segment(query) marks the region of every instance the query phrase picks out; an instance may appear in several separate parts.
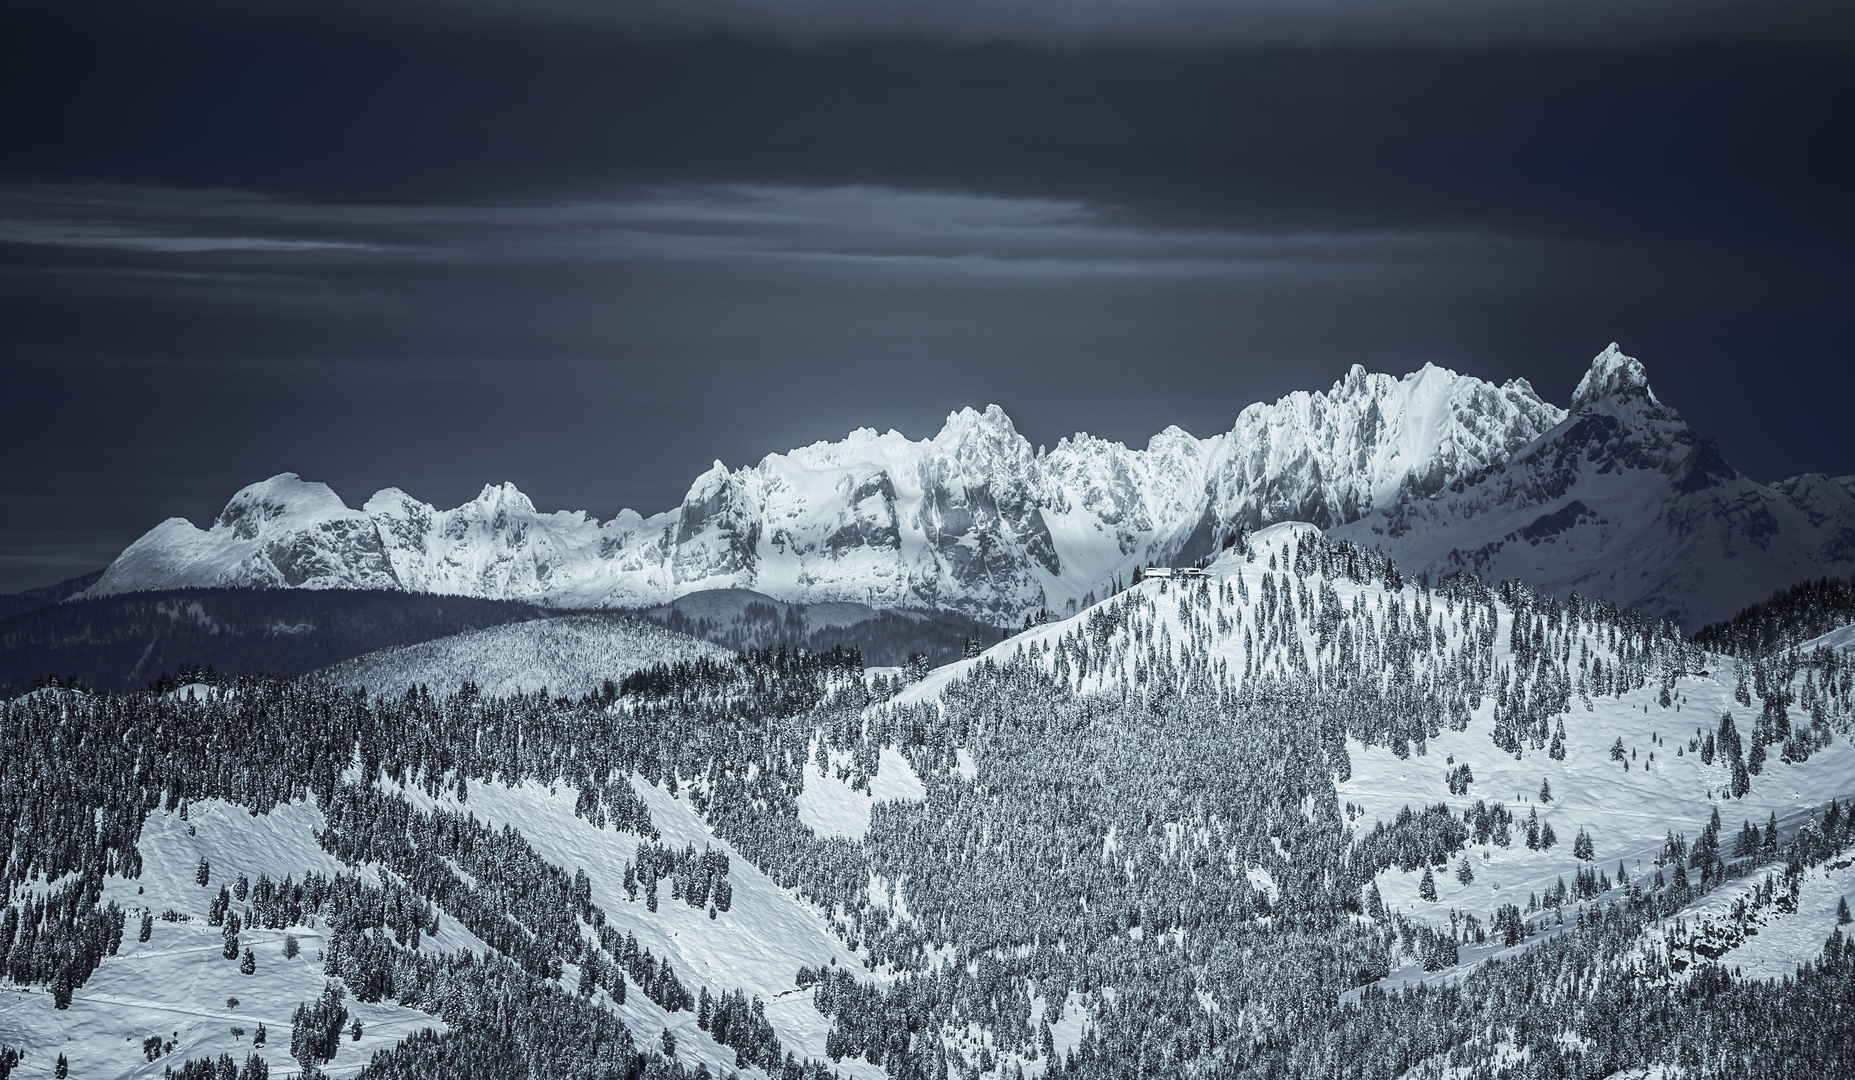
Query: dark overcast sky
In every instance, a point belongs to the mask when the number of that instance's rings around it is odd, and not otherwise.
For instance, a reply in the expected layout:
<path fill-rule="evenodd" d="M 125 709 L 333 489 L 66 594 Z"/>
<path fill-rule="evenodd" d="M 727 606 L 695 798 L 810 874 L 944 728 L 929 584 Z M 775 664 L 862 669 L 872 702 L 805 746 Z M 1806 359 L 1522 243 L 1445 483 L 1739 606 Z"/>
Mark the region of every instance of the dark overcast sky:
<path fill-rule="evenodd" d="M 96 569 L 139 532 L 175 513 L 205 523 L 239 486 L 286 469 L 329 482 L 354 506 L 387 484 L 447 507 L 511 479 L 545 508 L 665 510 L 715 457 L 734 465 L 864 425 L 928 436 L 952 408 L 998 402 L 1035 443 L 1083 430 L 1137 444 L 1170 422 L 1208 436 L 1253 401 L 1328 385 L 1352 363 L 1401 374 L 1429 360 L 1496 380 L 1521 375 L 1562 405 L 1588 359 L 1613 339 L 1646 362 L 1656 388 L 1755 478 L 1855 470 L 1855 67 L 1849 20 L 1831 3 L 1636 2 L 937 0 L 859 2 L 504 0 L 105 5 L 22 1 L 0 7 L 0 592 Z"/>

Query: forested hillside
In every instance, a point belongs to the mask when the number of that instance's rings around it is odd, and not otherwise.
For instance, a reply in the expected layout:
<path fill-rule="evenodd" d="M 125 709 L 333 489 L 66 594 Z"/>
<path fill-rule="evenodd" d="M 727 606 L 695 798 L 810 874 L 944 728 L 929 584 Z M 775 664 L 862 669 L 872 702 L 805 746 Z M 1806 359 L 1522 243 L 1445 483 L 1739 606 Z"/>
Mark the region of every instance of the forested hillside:
<path fill-rule="evenodd" d="M 1808 641 L 1855 622 L 1855 578 L 1826 578 L 1808 581 L 1774 593 L 1768 600 L 1745 608 L 1731 619 L 1705 627 L 1694 635 L 1695 642 L 1714 651 L 1747 657 L 1764 656 Z"/>
<path fill-rule="evenodd" d="M 857 649 L 870 666 L 900 667 L 919 656 L 935 666 L 962 658 L 972 641 L 990 645 L 1001 638 L 1000 628 L 951 611 L 873 608 L 860 603 L 793 604 L 747 590 L 731 589 L 692 594 L 660 607 L 640 610 L 637 614 L 677 632 L 694 636 L 731 650 L 787 648 L 823 652 L 839 647 Z"/>
<path fill-rule="evenodd" d="M 0 693 L 18 692 L 49 683 L 107 691 L 145 689 L 164 674 L 211 668 L 220 675 L 263 674 L 291 677 L 340 664 L 403 689 L 402 668 L 453 687 L 468 678 L 466 667 L 504 671 L 493 678 L 502 689 L 548 687 L 583 692 L 581 669 L 597 684 L 631 670 L 623 662 L 591 674 L 605 629 L 654 622 L 672 632 L 638 654 L 641 664 L 672 658 L 661 643 L 690 634 L 727 650 L 855 648 L 874 666 L 902 666 L 915 656 L 937 665 L 960 657 L 970 641 L 997 642 L 1000 629 L 947 612 L 878 611 L 859 604 L 792 605 L 746 600 L 722 619 L 672 606 L 647 612 L 556 612 L 524 602 L 389 591 L 264 589 L 193 589 L 70 600 L 50 592 L 18 601 L 30 610 L 0 621 Z M 536 659 L 549 648 L 548 660 L 515 670 L 516 658 Z M 552 619 L 527 630 L 515 624 Z M 496 627 L 500 633 L 457 638 Z M 548 679 L 571 666 L 577 674 Z M 624 632 L 640 641 L 644 627 Z"/>
<path fill-rule="evenodd" d="M 192 589 L 71 600 L 52 604 L 0 621 L 0 690 L 17 692 L 55 678 L 62 684 L 107 691 L 142 689 L 164 672 L 210 667 L 227 674 L 299 675 L 373 650 L 418 642 L 463 631 L 542 617 L 547 610 L 522 602 L 392 592 L 241 589 Z"/>
<path fill-rule="evenodd" d="M 46 586 L 0 596 L 0 619 L 8 618 L 58 603 L 89 588 L 99 580 L 103 572 L 98 571 Z"/>
<path fill-rule="evenodd" d="M 432 688 L 383 694 L 328 682 L 240 678 L 182 695 L 38 690 L 0 711 L 0 813 L 10 837 L 0 959 L 14 993 L 0 997 L 0 1040 L 25 1052 L 19 1075 L 124 1075 L 249 1076 L 302 1068 L 366 1077 L 713 1075 L 888 1078 L 1610 1075 L 1631 1069 L 1698 1076 L 1835 1075 L 1855 1054 L 1847 1013 L 1855 972 L 1837 904 L 1855 887 L 1851 671 L 1847 662 L 1735 664 L 1630 611 L 1462 578 L 1413 582 L 1372 552 L 1286 526 L 1237 542 L 1200 578 L 1154 579 L 919 679 L 867 673 L 857 652 L 757 652 L 653 665 L 580 697 Z"/>

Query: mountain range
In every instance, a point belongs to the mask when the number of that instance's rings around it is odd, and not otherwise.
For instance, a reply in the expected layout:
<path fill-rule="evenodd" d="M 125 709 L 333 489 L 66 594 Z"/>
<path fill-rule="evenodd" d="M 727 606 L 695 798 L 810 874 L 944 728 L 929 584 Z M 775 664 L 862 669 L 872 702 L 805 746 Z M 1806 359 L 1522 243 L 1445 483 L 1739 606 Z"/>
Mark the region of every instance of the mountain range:
<path fill-rule="evenodd" d="M 134 542 L 81 596 L 194 587 L 377 589 L 530 601 L 560 608 L 641 608 L 714 589 L 750 589 L 781 601 L 950 610 L 995 623 L 1013 623 L 1038 610 L 1073 611 L 1145 565 L 1197 562 L 1240 532 L 1297 520 L 1385 550 L 1410 572 L 1521 578 L 1551 593 L 1596 595 L 1698 628 L 1798 580 L 1855 568 L 1855 478 L 1806 475 L 1765 486 L 1744 476 L 1652 392 L 1642 365 L 1613 345 L 1596 357 L 1565 410 L 1542 398 L 1523 378 L 1497 384 L 1430 365 L 1400 378 L 1354 368 L 1324 392 L 1300 392 L 1243 409 L 1230 431 L 1201 439 L 1172 426 L 1138 449 L 1083 434 L 1035 449 L 998 406 L 957 412 L 928 440 L 864 429 L 731 470 L 718 461 L 694 481 L 679 507 L 647 517 L 627 509 L 604 523 L 582 512 L 541 513 L 514 485 L 487 485 L 475 501 L 443 511 L 391 487 L 352 509 L 327 486 L 285 473 L 240 490 L 207 529 L 173 517 Z"/>

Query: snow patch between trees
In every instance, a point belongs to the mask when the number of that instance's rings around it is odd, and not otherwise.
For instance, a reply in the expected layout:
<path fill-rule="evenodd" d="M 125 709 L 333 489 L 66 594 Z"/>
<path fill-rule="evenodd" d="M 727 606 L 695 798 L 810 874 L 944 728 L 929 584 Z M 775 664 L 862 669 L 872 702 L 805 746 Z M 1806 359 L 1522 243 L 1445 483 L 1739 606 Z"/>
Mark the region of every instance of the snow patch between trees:
<path fill-rule="evenodd" d="M 854 779 L 844 779 L 840 770 L 849 768 L 850 754 L 830 753 L 830 768 L 822 775 L 814 764 L 808 764 L 804 771 L 804 787 L 797 799 L 799 820 L 821 837 L 839 837 L 860 842 L 868 833 L 873 804 L 879 801 L 917 802 L 926 800 L 926 787 L 909 762 L 894 746 L 881 749 L 877 773 L 868 778 L 866 791 L 853 787 Z M 815 737 L 806 755 L 809 763 L 815 758 L 818 743 Z"/>

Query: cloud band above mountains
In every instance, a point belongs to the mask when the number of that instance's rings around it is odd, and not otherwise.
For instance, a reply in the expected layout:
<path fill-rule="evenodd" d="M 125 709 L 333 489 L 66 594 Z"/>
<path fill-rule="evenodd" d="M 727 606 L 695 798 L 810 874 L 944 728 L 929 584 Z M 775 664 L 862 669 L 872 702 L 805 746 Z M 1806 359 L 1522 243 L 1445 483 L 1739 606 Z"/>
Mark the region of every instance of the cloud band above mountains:
<path fill-rule="evenodd" d="M 645 34 L 726 33 L 804 43 L 861 38 L 916 37 L 963 43 L 1010 42 L 1047 46 L 1119 44 L 1165 48 L 1244 46 L 1286 47 L 1573 48 L 1647 48 L 1761 45 L 1817 49 L 1845 47 L 1855 40 L 1855 15 L 1835 0 L 1441 0 L 695 0 L 392 0 L 383 4 L 298 3 L 287 0 L 273 7 L 292 11 L 314 10 L 397 20 L 616 27 Z"/>

